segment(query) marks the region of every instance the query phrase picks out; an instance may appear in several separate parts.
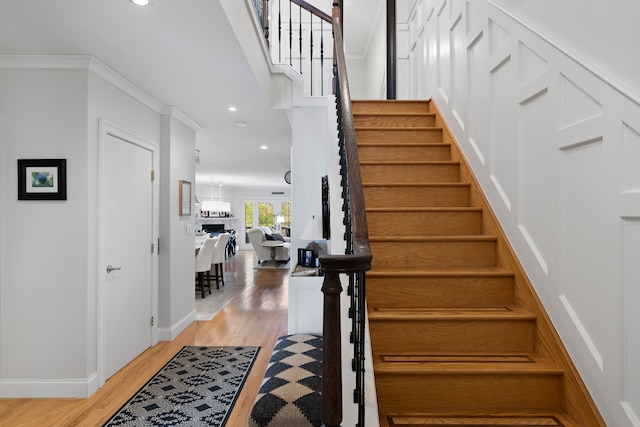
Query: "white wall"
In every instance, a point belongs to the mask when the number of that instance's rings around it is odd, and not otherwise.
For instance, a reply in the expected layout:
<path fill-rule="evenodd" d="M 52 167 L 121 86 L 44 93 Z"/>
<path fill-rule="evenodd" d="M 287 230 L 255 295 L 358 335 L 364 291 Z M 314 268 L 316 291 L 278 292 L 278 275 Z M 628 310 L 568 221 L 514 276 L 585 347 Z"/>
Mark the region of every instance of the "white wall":
<path fill-rule="evenodd" d="M 195 208 L 195 167 L 196 125 L 188 126 L 179 120 L 182 116 L 177 109 L 169 108 L 161 118 L 161 146 L 160 199 L 161 213 L 159 242 L 160 248 L 159 257 L 160 265 L 158 326 L 160 340 L 172 340 L 183 330 L 196 319 L 195 302 L 194 226 Z M 179 215 L 179 180 L 191 181 L 191 215 Z"/>
<path fill-rule="evenodd" d="M 374 33 L 367 52 L 365 60 L 365 67 L 366 73 L 365 78 L 367 90 L 363 99 L 386 99 L 386 91 L 386 7 L 380 9 L 375 28 L 380 29 Z M 353 99 L 358 99 L 356 98 L 352 96 Z"/>
<path fill-rule="evenodd" d="M 365 76 L 367 75 L 365 62 L 364 58 L 352 57 L 346 58 L 348 78 L 349 76 L 349 87 L 351 98 L 357 100 L 362 99 L 366 99 L 367 87 Z"/>
<path fill-rule="evenodd" d="M 415 0 L 406 26 L 410 62 L 417 75 L 409 97 L 431 95 L 443 112 L 518 255 L 606 421 L 611 427 L 640 426 L 640 337 L 635 330 L 640 321 L 637 308 L 640 304 L 638 257 L 640 253 L 640 176 L 637 165 L 640 154 L 640 105 L 634 91 L 622 92 L 617 88 L 637 85 L 637 55 L 630 59 L 631 43 L 639 39 L 640 29 L 626 17 L 637 16 L 637 3 L 618 0 L 615 5 L 578 2 L 499 2 L 519 16 L 556 38 L 552 44 L 486 0 Z M 591 70 L 581 64 L 594 64 Z"/>
<path fill-rule="evenodd" d="M 297 249 L 306 247 L 310 241 L 301 240 L 301 235 L 307 224 L 314 216 L 321 230 L 322 207 L 321 190 L 321 177 L 328 173 L 328 144 L 336 134 L 330 135 L 328 125 L 328 111 L 334 102 L 332 96 L 315 100 L 318 105 L 300 105 L 293 108 L 292 115 L 292 188 L 291 194 L 292 204 L 292 219 L 291 226 L 292 258 L 297 262 Z"/>
<path fill-rule="evenodd" d="M 0 396 L 20 388 L 28 381 L 38 382 L 46 389 L 45 381 L 62 378 L 77 381 L 79 387 L 86 386 L 90 367 L 86 356 L 90 333 L 87 323 L 88 198 L 87 89 L 87 70 L 48 70 L 0 69 L 0 202 Z M 17 201 L 17 159 L 62 158 L 67 160 L 67 201 Z"/>

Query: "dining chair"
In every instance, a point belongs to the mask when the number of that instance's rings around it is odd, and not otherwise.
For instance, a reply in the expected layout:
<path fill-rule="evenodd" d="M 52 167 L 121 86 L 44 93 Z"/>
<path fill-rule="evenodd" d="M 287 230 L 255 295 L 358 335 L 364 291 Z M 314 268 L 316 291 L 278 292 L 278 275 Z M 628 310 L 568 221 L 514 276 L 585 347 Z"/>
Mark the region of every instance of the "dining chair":
<path fill-rule="evenodd" d="M 215 282 L 218 290 L 220 281 L 224 287 L 225 284 L 224 281 L 224 274 L 223 276 L 224 268 L 223 263 L 225 262 L 227 250 L 227 243 L 229 239 L 230 235 L 229 233 L 220 233 L 218 237 L 216 244 L 213 250 L 211 261 L 211 266 L 213 266 Z"/>
<path fill-rule="evenodd" d="M 236 253 L 236 230 L 232 229 L 228 230 L 228 231 L 230 235 L 226 246 L 226 257 L 229 258 L 235 255 Z"/>
<path fill-rule="evenodd" d="M 205 298 L 205 273 L 207 274 L 206 286 L 208 287 L 209 293 L 211 293 L 211 289 L 209 272 L 211 268 L 212 256 L 218 238 L 206 238 L 203 242 L 201 247 L 195 257 L 195 270 L 197 274 L 196 279 L 196 290 L 200 289 L 201 291 L 202 298 Z"/>

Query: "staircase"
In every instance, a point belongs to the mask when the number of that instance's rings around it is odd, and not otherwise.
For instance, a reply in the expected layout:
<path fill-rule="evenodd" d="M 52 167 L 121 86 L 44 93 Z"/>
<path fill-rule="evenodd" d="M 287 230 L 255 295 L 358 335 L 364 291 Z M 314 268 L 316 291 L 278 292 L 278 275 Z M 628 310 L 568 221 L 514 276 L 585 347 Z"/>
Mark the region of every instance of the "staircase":
<path fill-rule="evenodd" d="M 381 427 L 422 425 L 439 426 L 601 426 L 605 425 L 508 244 L 449 131 L 432 103 L 415 101 L 353 101 L 353 110 L 373 262 L 371 271 L 367 273 L 367 301 L 374 369 Z"/>

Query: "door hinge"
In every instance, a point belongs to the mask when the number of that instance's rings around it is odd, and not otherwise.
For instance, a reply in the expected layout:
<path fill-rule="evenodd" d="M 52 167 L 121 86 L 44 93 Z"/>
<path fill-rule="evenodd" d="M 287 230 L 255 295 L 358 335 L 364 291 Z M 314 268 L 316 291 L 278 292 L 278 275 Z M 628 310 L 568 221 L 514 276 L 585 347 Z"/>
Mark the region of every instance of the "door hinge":
<path fill-rule="evenodd" d="M 155 249 L 155 245 L 153 242 L 151 245 L 151 253 L 154 253 Z"/>
<path fill-rule="evenodd" d="M 150 324 L 151 322 L 151 326 L 154 326 L 154 318 L 152 315 L 151 320 Z"/>
<path fill-rule="evenodd" d="M 151 181 L 154 181 L 155 179 L 155 170 L 152 170 L 151 173 Z"/>

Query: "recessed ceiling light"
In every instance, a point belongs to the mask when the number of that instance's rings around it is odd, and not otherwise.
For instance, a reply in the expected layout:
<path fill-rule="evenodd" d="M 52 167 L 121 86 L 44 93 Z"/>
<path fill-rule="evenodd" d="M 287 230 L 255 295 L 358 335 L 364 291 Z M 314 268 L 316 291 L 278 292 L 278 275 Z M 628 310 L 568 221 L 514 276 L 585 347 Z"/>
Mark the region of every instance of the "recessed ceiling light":
<path fill-rule="evenodd" d="M 150 4 L 149 0 L 129 0 L 136 5 L 141 6 L 149 6 Z"/>
<path fill-rule="evenodd" d="M 261 144 L 260 149 L 265 150 L 269 149 L 268 148 L 266 145 L 262 145 Z"/>
<path fill-rule="evenodd" d="M 247 126 L 247 122 L 243 121 L 236 121 L 234 124 L 239 127 L 245 127 Z"/>
<path fill-rule="evenodd" d="M 232 106 L 228 107 L 228 109 L 230 112 L 234 112 L 238 110 L 237 109 L 235 106 Z"/>

